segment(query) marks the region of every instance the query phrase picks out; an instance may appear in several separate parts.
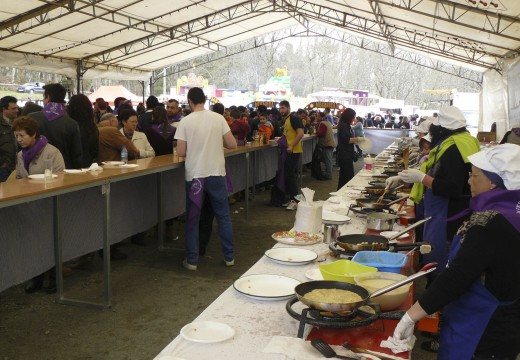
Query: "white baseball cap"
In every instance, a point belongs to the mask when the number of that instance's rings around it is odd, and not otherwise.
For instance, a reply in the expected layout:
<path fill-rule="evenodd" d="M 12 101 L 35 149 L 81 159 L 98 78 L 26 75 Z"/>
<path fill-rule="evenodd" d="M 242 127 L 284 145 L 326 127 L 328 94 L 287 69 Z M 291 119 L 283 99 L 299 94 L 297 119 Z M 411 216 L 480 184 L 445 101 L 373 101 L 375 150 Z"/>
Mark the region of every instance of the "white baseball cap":
<path fill-rule="evenodd" d="M 433 125 L 441 126 L 447 129 L 452 130 L 458 129 L 467 126 L 466 120 L 463 114 L 459 108 L 452 106 L 448 106 L 450 107 L 442 108 L 439 112 L 438 117 L 433 121 Z"/>
<path fill-rule="evenodd" d="M 502 178 L 502 179 L 507 190 L 516 190 L 520 189 L 520 146 L 515 144 L 506 143 L 490 147 L 485 149 L 468 157 L 469 161 L 476 167 L 496 174 Z"/>

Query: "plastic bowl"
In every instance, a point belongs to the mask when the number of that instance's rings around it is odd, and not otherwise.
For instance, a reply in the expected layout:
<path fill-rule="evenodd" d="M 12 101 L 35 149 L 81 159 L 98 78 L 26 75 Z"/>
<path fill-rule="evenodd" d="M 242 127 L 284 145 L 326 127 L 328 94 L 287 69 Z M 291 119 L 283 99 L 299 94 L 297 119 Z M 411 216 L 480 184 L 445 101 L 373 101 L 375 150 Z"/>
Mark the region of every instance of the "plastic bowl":
<path fill-rule="evenodd" d="M 407 277 L 400 274 L 385 272 L 374 272 L 370 273 L 359 274 L 354 277 L 355 283 L 369 291 L 371 293 Z M 387 311 L 396 309 L 402 304 L 408 295 L 410 287 L 413 282 L 404 285 L 385 294 L 376 297 L 370 298 L 370 300 L 379 304 L 382 311 Z"/>
<path fill-rule="evenodd" d="M 372 272 L 376 272 L 378 268 L 363 265 L 347 260 L 338 260 L 331 263 L 320 265 L 318 266 L 322 275 L 325 280 L 330 280 L 341 281 L 350 283 L 355 284 L 354 276 L 359 274 Z"/>
<path fill-rule="evenodd" d="M 353 256 L 352 261 L 366 266 L 375 267 L 381 272 L 401 273 L 402 268 L 407 264 L 408 258 L 405 254 L 388 252 L 386 251 L 359 251 Z"/>

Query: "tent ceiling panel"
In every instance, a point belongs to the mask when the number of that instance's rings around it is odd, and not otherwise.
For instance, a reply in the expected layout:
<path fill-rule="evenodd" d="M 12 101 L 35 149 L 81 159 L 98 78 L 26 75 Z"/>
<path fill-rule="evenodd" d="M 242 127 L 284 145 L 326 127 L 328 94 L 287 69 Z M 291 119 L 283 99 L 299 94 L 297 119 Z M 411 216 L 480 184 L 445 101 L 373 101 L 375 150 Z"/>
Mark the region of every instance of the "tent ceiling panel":
<path fill-rule="evenodd" d="M 154 0 L 19 0 L 10 2 L 8 11 L 0 12 L 0 50 L 43 55 L 56 62 L 81 60 L 93 71 L 92 65 L 102 72 L 108 66 L 147 73 L 152 70 L 191 59 L 195 56 L 220 52 L 231 46 L 291 26 L 309 27 L 312 23 L 330 28 L 332 32 L 339 30 L 345 35 L 369 38 L 380 47 L 386 46 L 390 56 L 400 54 L 405 50 L 425 56 L 442 57 L 452 63 L 481 71 L 491 68 L 500 70 L 503 59 L 518 56 L 520 48 L 520 0 L 485 0 L 486 6 L 479 2 L 474 5 L 468 0 L 224 0 L 178 0 L 174 1 Z"/>

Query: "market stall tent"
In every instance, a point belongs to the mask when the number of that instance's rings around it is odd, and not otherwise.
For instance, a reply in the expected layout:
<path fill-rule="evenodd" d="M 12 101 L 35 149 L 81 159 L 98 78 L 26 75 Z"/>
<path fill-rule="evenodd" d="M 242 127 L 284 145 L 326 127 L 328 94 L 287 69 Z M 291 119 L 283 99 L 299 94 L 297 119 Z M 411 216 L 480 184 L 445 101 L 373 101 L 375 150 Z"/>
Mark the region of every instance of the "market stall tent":
<path fill-rule="evenodd" d="M 128 100 L 132 100 L 132 104 L 136 105 L 140 102 L 143 102 L 143 98 L 136 95 L 131 92 L 122 85 L 117 85 L 115 86 L 102 86 L 89 95 L 88 94 L 89 101 L 93 102 L 98 98 L 102 98 L 112 106 L 114 105 L 114 100 L 118 97 L 123 97 Z"/>

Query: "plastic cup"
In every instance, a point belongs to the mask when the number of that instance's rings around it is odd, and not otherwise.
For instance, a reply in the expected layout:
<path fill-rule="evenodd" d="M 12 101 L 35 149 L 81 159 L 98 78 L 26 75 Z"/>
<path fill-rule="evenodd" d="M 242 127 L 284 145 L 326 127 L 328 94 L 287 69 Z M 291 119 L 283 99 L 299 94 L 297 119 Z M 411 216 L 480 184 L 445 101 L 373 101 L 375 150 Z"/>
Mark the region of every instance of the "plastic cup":
<path fill-rule="evenodd" d="M 370 157 L 366 157 L 368 158 L 364 158 L 364 167 L 365 171 L 370 172 L 374 171 L 373 170 L 373 168 L 374 158 Z"/>

